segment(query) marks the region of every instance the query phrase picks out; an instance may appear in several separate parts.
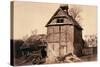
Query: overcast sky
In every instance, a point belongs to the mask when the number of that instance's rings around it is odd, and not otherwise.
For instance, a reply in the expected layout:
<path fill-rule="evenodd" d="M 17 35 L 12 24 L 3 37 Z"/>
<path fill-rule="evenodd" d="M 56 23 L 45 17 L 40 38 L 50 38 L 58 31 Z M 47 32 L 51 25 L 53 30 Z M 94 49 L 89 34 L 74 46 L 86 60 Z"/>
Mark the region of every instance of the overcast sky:
<path fill-rule="evenodd" d="M 42 34 L 46 34 L 46 32 L 47 30 L 45 26 L 46 24 L 58 8 L 59 8 L 60 4 L 54 4 L 46 3 L 42 3 L 26 2 L 15 2 L 14 7 L 14 39 L 22 39 L 24 35 L 25 37 L 26 33 L 27 35 L 31 35 L 31 33 L 32 31 L 37 29 L 37 33 Z M 89 35 L 96 34 L 97 29 L 96 31 L 97 25 L 96 26 L 97 22 L 97 13 L 96 15 L 97 11 L 97 7 L 95 6 L 87 6 L 73 5 L 69 5 L 69 8 L 74 7 L 72 6 L 77 7 L 82 9 L 80 10 L 82 10 L 80 14 L 81 18 L 81 21 L 80 22 L 84 30 L 83 31 L 83 35 Z"/>

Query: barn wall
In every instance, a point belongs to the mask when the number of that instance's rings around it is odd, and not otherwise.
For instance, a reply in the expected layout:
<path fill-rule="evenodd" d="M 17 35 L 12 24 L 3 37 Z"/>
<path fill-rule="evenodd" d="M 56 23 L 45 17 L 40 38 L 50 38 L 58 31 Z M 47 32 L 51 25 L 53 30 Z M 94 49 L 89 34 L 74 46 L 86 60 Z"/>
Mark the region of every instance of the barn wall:
<path fill-rule="evenodd" d="M 81 30 L 76 27 L 74 27 L 74 45 L 75 51 L 74 52 L 77 56 L 81 56 L 82 54 L 83 43 L 82 36 L 82 30 Z"/>
<path fill-rule="evenodd" d="M 53 63 L 56 61 L 54 60 L 51 59 L 55 59 L 56 55 L 56 53 L 53 48 L 54 48 L 54 43 L 48 43 L 47 51 L 48 61 L 46 62 Z"/>
<path fill-rule="evenodd" d="M 50 63 L 54 63 L 56 61 L 51 59 L 56 59 L 57 56 L 59 56 L 59 26 L 54 27 L 56 26 L 50 26 L 47 28 L 47 32 L 48 36 L 47 35 L 48 47 L 47 53 L 48 55 L 48 59 Z"/>
<path fill-rule="evenodd" d="M 74 49 L 73 44 L 73 34 L 74 30 L 72 29 L 74 29 L 72 25 L 65 25 L 61 26 L 61 35 L 60 40 L 61 38 L 60 46 L 61 44 L 61 50 L 60 48 L 61 52 L 60 50 L 61 55 L 64 55 L 69 53 L 73 53 Z"/>
<path fill-rule="evenodd" d="M 53 51 L 57 51 L 60 53 L 57 53 L 57 55 L 60 54 L 58 55 L 62 56 L 68 53 L 73 53 L 74 51 L 73 42 L 74 36 L 73 35 L 74 31 L 74 27 L 71 25 L 65 25 L 61 26 L 49 26 L 47 30 L 48 36 L 47 38 L 48 42 L 49 43 L 51 43 L 47 45 L 50 46 L 52 46 L 50 44 L 53 43 L 53 47 L 51 48 L 56 49 Z M 59 46 L 59 48 L 55 48 L 58 46 Z M 59 29 L 60 27 L 60 31 Z M 55 44 L 56 42 L 56 46 Z"/>
<path fill-rule="evenodd" d="M 67 31 L 66 35 L 67 39 L 66 37 L 67 41 L 67 53 L 73 53 L 74 52 L 74 48 L 73 44 L 74 40 L 74 27 L 71 25 L 67 25 L 67 30 L 65 31 Z"/>

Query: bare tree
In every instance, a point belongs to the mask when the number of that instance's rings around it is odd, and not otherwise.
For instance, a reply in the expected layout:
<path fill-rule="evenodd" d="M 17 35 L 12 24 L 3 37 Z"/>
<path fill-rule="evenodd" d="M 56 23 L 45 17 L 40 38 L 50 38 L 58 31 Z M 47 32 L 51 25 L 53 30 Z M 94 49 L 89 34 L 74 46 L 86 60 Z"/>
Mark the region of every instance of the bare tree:
<path fill-rule="evenodd" d="M 73 7 L 69 9 L 69 15 L 70 15 L 78 22 L 79 22 L 81 18 L 80 14 L 81 10 L 81 8 L 77 7 Z"/>
<path fill-rule="evenodd" d="M 37 29 L 33 30 L 32 30 L 30 35 L 28 36 L 29 35 L 25 35 L 23 38 L 24 44 L 29 46 L 30 45 L 34 43 L 36 41 L 40 39 L 40 37 L 37 33 Z"/>
<path fill-rule="evenodd" d="M 23 35 L 23 41 L 26 41 L 28 37 L 28 35 L 27 33 L 24 37 Z"/>
<path fill-rule="evenodd" d="M 36 29 L 34 30 L 32 30 L 31 34 L 33 35 L 37 35 L 38 30 Z"/>
<path fill-rule="evenodd" d="M 90 46 L 95 47 L 97 46 L 97 36 L 95 35 L 86 35 L 84 36 L 85 38 L 84 39 L 86 46 Z"/>

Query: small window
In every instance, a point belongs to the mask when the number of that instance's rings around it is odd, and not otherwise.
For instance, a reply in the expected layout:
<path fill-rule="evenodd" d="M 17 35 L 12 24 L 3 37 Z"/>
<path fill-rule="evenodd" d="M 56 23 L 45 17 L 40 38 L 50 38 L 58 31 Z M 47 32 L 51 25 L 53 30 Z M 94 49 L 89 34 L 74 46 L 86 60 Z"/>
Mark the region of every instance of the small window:
<path fill-rule="evenodd" d="M 65 22 L 64 21 L 64 19 L 60 19 L 61 23 Z"/>
<path fill-rule="evenodd" d="M 64 21 L 64 19 L 60 18 L 61 19 L 57 19 L 57 23 L 63 23 Z"/>

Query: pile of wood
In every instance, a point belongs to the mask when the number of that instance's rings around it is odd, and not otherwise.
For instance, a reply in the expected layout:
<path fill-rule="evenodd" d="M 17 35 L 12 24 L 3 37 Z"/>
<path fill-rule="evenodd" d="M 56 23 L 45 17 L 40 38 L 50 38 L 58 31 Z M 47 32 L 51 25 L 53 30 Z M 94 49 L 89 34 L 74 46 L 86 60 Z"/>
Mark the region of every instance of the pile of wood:
<path fill-rule="evenodd" d="M 67 63 L 77 62 L 81 62 L 82 60 L 74 54 L 70 53 L 68 54 L 67 54 L 62 57 L 57 57 L 56 62 L 58 63 L 62 63 L 66 62 Z"/>

